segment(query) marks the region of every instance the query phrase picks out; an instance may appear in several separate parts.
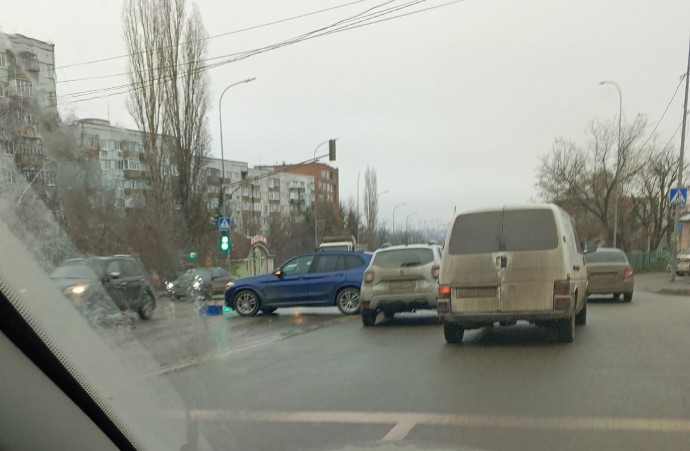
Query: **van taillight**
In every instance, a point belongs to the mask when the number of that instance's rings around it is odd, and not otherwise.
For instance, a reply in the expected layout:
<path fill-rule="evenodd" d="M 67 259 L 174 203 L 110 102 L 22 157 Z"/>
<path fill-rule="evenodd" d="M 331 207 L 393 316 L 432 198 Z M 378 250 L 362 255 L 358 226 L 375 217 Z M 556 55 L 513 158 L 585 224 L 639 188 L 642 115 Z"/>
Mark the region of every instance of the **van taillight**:
<path fill-rule="evenodd" d="M 554 282 L 554 296 L 561 295 L 569 295 L 570 293 L 570 281 L 568 280 L 560 280 Z"/>
<path fill-rule="evenodd" d="M 438 265 L 433 265 L 431 269 L 431 275 L 434 279 L 438 279 L 440 272 L 440 266 Z"/>
<path fill-rule="evenodd" d="M 365 283 L 369 283 L 373 282 L 374 278 L 374 271 L 372 270 L 366 270 L 364 274 L 364 281 Z"/>
<path fill-rule="evenodd" d="M 625 278 L 629 278 L 633 276 L 634 272 L 632 267 L 631 266 L 627 266 L 624 271 L 624 276 Z"/>
<path fill-rule="evenodd" d="M 450 285 L 439 285 L 438 290 L 439 298 L 441 298 L 450 299 L 451 295 L 451 289 Z"/>

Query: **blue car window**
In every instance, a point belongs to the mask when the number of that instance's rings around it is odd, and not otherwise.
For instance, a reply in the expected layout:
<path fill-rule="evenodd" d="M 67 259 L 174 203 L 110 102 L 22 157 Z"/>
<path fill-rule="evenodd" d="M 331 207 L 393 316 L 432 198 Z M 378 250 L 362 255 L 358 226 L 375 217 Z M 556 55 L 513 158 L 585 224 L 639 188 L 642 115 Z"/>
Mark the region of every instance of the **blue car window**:
<path fill-rule="evenodd" d="M 354 255 L 342 255 L 339 260 L 337 270 L 347 270 L 355 268 L 363 265 L 364 263 L 362 259 L 358 256 Z"/>
<path fill-rule="evenodd" d="M 317 257 L 315 264 L 315 268 L 312 272 L 320 273 L 323 272 L 331 272 L 336 270 L 339 257 L 338 255 L 326 254 Z"/>
<path fill-rule="evenodd" d="M 315 255 L 308 255 L 295 258 L 287 262 L 281 269 L 284 275 L 299 275 L 309 273 L 311 265 Z"/>

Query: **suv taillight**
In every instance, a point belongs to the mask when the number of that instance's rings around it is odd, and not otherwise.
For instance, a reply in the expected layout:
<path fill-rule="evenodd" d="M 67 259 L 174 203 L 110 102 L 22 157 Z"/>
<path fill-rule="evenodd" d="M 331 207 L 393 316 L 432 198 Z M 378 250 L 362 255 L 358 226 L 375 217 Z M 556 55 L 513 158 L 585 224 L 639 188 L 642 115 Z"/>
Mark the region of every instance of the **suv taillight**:
<path fill-rule="evenodd" d="M 369 283 L 373 282 L 374 278 L 374 271 L 372 270 L 366 270 L 364 274 L 364 281 L 365 283 Z"/>
<path fill-rule="evenodd" d="M 439 298 L 442 299 L 450 299 L 451 295 L 451 286 L 449 285 L 439 285 L 438 290 Z"/>
<path fill-rule="evenodd" d="M 438 265 L 433 265 L 431 269 L 431 275 L 434 279 L 438 279 L 440 272 L 440 266 Z"/>
<path fill-rule="evenodd" d="M 627 266 L 624 271 L 624 278 L 629 278 L 633 276 L 634 272 L 632 267 L 631 266 Z"/>
<path fill-rule="evenodd" d="M 559 295 L 569 295 L 570 293 L 570 281 L 568 280 L 559 280 L 554 282 L 554 296 Z"/>

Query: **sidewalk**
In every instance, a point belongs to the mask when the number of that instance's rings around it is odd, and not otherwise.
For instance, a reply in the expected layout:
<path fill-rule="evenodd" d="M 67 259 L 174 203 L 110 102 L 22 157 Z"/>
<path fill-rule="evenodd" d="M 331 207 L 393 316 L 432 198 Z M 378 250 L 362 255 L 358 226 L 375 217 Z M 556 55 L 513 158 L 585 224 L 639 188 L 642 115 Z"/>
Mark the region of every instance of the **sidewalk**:
<path fill-rule="evenodd" d="M 677 276 L 675 282 L 670 282 L 671 274 L 668 272 L 650 272 L 648 273 L 639 273 L 635 274 L 635 289 L 645 291 L 673 295 L 690 296 L 690 276 Z"/>

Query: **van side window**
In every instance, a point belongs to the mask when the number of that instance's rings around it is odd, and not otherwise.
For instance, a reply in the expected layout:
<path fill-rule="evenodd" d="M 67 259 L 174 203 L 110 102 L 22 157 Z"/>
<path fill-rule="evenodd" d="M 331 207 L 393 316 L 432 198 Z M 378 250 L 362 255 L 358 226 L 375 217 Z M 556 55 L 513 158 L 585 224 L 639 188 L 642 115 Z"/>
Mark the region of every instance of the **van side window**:
<path fill-rule="evenodd" d="M 569 219 L 575 240 L 576 247 L 579 254 L 583 254 L 584 252 L 582 245 L 582 241 L 581 241 L 575 221 L 570 217 L 567 218 Z"/>

